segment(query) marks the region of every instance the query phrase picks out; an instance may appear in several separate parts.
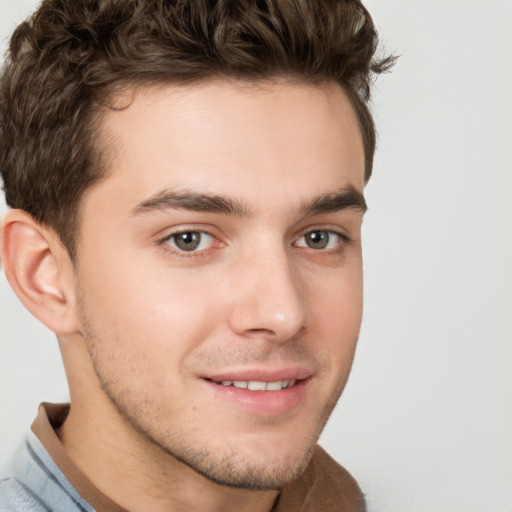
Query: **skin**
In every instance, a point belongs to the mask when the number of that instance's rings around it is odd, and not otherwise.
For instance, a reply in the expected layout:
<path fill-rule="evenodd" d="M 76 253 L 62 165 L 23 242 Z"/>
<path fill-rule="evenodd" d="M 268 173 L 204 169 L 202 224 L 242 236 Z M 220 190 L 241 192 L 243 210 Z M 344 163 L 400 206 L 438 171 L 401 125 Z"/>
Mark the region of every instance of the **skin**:
<path fill-rule="evenodd" d="M 38 277 L 54 302 L 59 300 L 59 315 L 47 313 L 49 306 L 24 303 L 57 333 L 70 386 L 72 409 L 59 434 L 73 460 L 99 489 L 128 510 L 269 511 L 280 488 L 294 480 L 306 467 L 313 448 L 348 379 L 360 327 L 362 306 L 361 205 L 308 208 L 320 197 L 363 193 L 364 159 L 362 141 L 355 114 L 345 94 L 337 85 L 301 85 L 283 81 L 261 84 L 215 81 L 187 87 L 167 86 L 135 90 L 128 109 L 105 112 L 100 130 L 110 146 L 108 176 L 86 193 L 81 205 L 81 224 L 76 263 L 72 263 L 50 232 L 38 228 L 52 249 Z M 208 379 L 225 375 L 281 374 L 292 371 L 305 376 L 299 400 L 283 408 L 250 407 Z M 237 206 L 229 211 L 198 211 L 197 198 L 219 196 Z M 27 220 L 12 212 L 6 222 L 11 241 L 4 246 L 5 261 L 14 250 L 16 233 Z M 177 244 L 176 232 L 194 233 L 202 239 L 197 249 L 185 252 Z M 327 247 L 314 243 L 320 235 L 329 239 Z M 182 202 L 193 193 L 192 202 L 185 208 Z"/>

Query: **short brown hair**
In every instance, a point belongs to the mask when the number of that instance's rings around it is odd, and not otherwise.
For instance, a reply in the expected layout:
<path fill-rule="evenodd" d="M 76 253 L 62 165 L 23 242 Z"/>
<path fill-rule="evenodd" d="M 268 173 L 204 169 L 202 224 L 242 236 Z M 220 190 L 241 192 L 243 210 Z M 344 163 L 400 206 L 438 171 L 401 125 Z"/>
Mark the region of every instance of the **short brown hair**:
<path fill-rule="evenodd" d="M 0 166 L 7 203 L 10 207 L 23 209 L 39 222 L 55 229 L 73 259 L 79 220 L 79 205 L 84 192 L 106 174 L 96 139 L 98 114 L 119 87 L 192 82 L 217 77 L 230 77 L 258 81 L 281 77 L 312 83 L 333 81 L 341 85 L 348 95 L 358 117 L 363 136 L 366 180 L 370 178 L 375 147 L 375 128 L 368 106 L 372 76 L 391 67 L 393 57 L 376 60 L 377 34 L 370 16 L 359 0 L 44 0 L 38 10 L 13 33 L 0 84 Z"/>

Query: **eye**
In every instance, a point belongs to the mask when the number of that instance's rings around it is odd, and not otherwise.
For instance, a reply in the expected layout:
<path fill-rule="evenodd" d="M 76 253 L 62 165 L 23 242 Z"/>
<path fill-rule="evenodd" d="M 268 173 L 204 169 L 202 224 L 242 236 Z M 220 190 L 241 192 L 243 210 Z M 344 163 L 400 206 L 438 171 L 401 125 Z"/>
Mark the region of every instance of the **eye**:
<path fill-rule="evenodd" d="M 183 232 L 173 234 L 166 238 L 165 242 L 173 248 L 179 251 L 188 252 L 200 251 L 212 247 L 215 241 L 214 237 L 208 233 L 203 231 L 185 231 Z"/>
<path fill-rule="evenodd" d="M 305 247 L 316 250 L 320 250 L 333 249 L 339 246 L 343 239 L 342 235 L 333 231 L 327 230 L 313 230 L 303 235 L 294 245 L 298 247 Z"/>

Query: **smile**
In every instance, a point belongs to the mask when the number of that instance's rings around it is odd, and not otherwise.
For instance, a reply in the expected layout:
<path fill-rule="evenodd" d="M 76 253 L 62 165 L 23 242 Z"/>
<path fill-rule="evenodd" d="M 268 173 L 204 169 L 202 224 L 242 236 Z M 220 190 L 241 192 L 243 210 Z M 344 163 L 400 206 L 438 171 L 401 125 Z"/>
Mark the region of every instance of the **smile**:
<path fill-rule="evenodd" d="M 251 391 L 281 391 L 281 390 L 293 387 L 297 381 L 296 379 L 291 379 L 289 380 L 281 380 L 273 382 L 257 381 L 252 380 L 248 381 L 236 380 L 223 380 L 219 382 L 213 381 L 226 387 L 230 387 L 231 386 L 242 389 L 247 389 Z"/>
<path fill-rule="evenodd" d="M 258 376 L 261 380 L 256 380 L 257 376 L 253 376 L 247 380 L 241 380 L 243 376 L 230 375 L 230 379 L 225 376 L 219 376 L 202 379 L 203 383 L 208 386 L 214 397 L 252 414 L 269 417 L 283 415 L 289 413 L 298 407 L 304 400 L 311 382 L 311 374 L 304 371 L 299 375 L 286 378 Z"/>

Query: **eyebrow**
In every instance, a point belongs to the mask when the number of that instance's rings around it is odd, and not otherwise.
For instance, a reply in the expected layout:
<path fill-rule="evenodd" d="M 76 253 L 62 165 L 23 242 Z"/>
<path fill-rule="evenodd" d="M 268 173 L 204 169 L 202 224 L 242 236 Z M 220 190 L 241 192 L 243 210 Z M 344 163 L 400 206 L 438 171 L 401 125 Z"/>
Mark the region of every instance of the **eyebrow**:
<path fill-rule="evenodd" d="M 233 198 L 207 193 L 199 193 L 191 191 L 177 191 L 165 189 L 138 204 L 131 212 L 132 217 L 159 211 L 164 211 L 170 209 L 212 213 L 228 215 L 238 217 L 250 217 L 251 209 L 241 202 Z M 304 216 L 309 216 L 348 209 L 355 209 L 364 213 L 367 209 L 365 198 L 354 186 L 350 185 L 337 192 L 320 195 L 302 205 L 299 210 Z"/>
<path fill-rule="evenodd" d="M 132 211 L 132 215 L 136 216 L 154 211 L 158 211 L 170 209 L 176 209 L 203 212 L 223 214 L 239 217 L 248 217 L 250 213 L 249 209 L 240 202 L 232 198 L 206 193 L 198 193 L 185 191 L 181 192 L 170 190 L 163 190 L 140 203 Z"/>
<path fill-rule="evenodd" d="M 324 213 L 334 212 L 349 209 L 359 210 L 363 215 L 367 210 L 367 204 L 363 194 L 356 189 L 353 185 L 349 185 L 337 192 L 321 195 L 306 203 L 302 206 L 301 210 L 304 215 L 309 216 Z"/>

